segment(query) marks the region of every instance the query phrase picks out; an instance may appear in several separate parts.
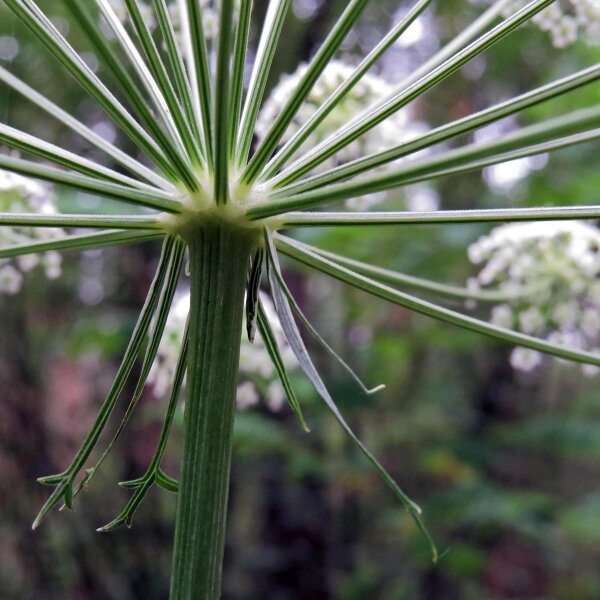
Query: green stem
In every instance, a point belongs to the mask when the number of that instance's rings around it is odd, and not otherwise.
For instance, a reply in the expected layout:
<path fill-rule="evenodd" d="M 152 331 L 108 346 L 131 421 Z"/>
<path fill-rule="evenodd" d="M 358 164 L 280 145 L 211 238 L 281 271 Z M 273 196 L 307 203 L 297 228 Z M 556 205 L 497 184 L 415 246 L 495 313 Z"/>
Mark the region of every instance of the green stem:
<path fill-rule="evenodd" d="M 230 470 L 232 437 L 246 279 L 251 253 L 258 242 L 258 230 L 244 229 L 216 220 L 194 227 L 183 234 L 189 244 L 191 289 L 190 330 L 190 353 L 188 365 L 188 394 L 185 412 L 185 440 L 176 525 L 171 600 L 217 600 L 220 596 Z"/>

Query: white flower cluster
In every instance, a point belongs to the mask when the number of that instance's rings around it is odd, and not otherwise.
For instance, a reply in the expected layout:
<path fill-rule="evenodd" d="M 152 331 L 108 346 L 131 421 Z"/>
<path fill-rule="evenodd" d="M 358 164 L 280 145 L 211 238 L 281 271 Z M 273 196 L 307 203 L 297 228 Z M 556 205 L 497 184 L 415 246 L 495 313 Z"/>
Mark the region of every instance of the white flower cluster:
<path fill-rule="evenodd" d="M 4 212 L 25 213 L 53 214 L 57 212 L 51 192 L 49 188 L 32 180 L 10 172 L 0 171 L 0 210 Z M 53 251 L 40 254 L 29 254 L 13 259 L 0 259 L 0 293 L 13 295 L 19 292 L 23 284 L 24 274 L 39 266 L 43 268 L 46 276 L 50 279 L 57 279 L 61 273 L 61 255 Z M 60 235 L 64 235 L 64 230 L 57 228 L 6 227 L 0 227 L 0 247 L 47 240 Z"/>
<path fill-rule="evenodd" d="M 529 335 L 545 338 L 550 342 L 580 350 L 600 351 L 597 347 L 600 339 L 600 230 L 593 225 L 581 222 L 564 221 L 512 224 L 498 227 L 469 247 L 469 257 L 472 263 L 483 266 L 476 279 L 469 281 L 473 288 L 493 288 L 505 293 L 510 300 L 493 308 L 491 321 L 498 326 L 515 329 Z M 511 355 L 511 364 L 518 370 L 531 371 L 542 362 L 542 354 L 531 350 L 517 347 Z M 584 367 L 584 372 L 593 373 L 596 368 Z"/>
<path fill-rule="evenodd" d="M 561 48 L 569 45 L 575 42 L 581 37 L 592 43 L 598 43 L 600 39 L 600 0 L 557 0 L 531 19 L 539 28 L 549 34 L 554 45 Z M 506 5 L 502 14 L 507 17 L 526 6 L 529 0 L 513 0 Z"/>
<path fill-rule="evenodd" d="M 315 147 L 326 138 L 340 129 L 360 113 L 370 106 L 385 99 L 392 93 L 393 89 L 382 77 L 367 73 L 346 95 L 307 139 L 297 152 L 296 157 Z M 317 167 L 313 173 L 321 173 L 334 167 L 386 149 L 412 137 L 421 130 L 420 124 L 412 121 L 407 110 L 401 110 L 341 150 L 335 155 Z M 353 74 L 355 67 L 340 60 L 333 60 L 326 67 L 297 113 L 282 139 L 282 143 L 289 141 L 339 87 Z M 307 64 L 301 64 L 295 72 L 282 77 L 263 106 L 256 124 L 256 133 L 259 140 L 265 137 L 273 122 L 280 113 L 307 70 Z M 364 210 L 385 199 L 386 193 L 382 193 L 347 201 L 347 207 L 356 210 Z"/>
<path fill-rule="evenodd" d="M 367 73 L 346 95 L 336 107 L 311 135 L 298 151 L 298 155 L 308 148 L 313 148 L 331 134 L 340 129 L 361 112 L 372 104 L 382 100 L 391 94 L 392 88 L 383 78 Z M 327 162 L 318 167 L 321 171 L 397 144 L 407 136 L 408 118 L 406 111 L 399 111 L 392 117 L 343 149 Z M 354 67 L 339 60 L 333 60 L 326 67 L 284 135 L 282 142 L 286 142 L 313 116 L 316 111 L 354 72 Z M 283 76 L 263 106 L 256 125 L 256 134 L 260 140 L 264 137 L 307 71 L 307 64 L 301 64 L 294 73 Z"/>
<path fill-rule="evenodd" d="M 253 344 L 249 342 L 245 334 L 242 339 L 240 358 L 240 382 L 238 386 L 236 402 L 239 409 L 245 409 L 257 405 L 262 397 L 270 410 L 279 411 L 286 400 L 284 391 L 259 332 Z M 162 397 L 169 392 L 174 376 L 181 346 L 186 321 L 189 313 L 190 297 L 189 293 L 184 293 L 173 304 L 155 362 L 149 376 L 149 380 L 157 397 Z M 297 366 L 295 357 L 286 339 L 272 303 L 268 296 L 261 292 L 260 297 L 279 346 L 281 356 L 286 368 L 291 369 Z"/>

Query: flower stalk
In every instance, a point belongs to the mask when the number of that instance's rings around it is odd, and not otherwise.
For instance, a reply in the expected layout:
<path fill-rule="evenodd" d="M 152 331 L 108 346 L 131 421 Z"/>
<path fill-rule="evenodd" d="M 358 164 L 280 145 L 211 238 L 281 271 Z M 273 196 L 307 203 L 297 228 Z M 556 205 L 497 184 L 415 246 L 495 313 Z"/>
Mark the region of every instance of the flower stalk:
<path fill-rule="evenodd" d="M 251 253 L 259 241 L 258 231 L 215 220 L 190 229 L 185 233 L 190 255 L 191 302 L 190 315 L 190 351 L 188 365 L 188 392 L 185 410 L 185 436 L 175 538 L 171 593 L 172 600 L 193 598 L 211 600 L 220 597 L 222 564 L 224 549 L 235 402 L 246 281 Z"/>

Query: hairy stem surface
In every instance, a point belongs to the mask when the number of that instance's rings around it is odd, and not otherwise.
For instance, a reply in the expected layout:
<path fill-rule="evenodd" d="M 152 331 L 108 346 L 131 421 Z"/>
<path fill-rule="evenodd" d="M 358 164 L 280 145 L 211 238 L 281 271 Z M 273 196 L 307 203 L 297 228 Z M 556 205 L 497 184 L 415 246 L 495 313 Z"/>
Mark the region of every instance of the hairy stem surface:
<path fill-rule="evenodd" d="M 215 220 L 195 227 L 184 233 L 189 246 L 191 287 L 190 342 L 188 369 L 188 393 L 185 411 L 185 441 L 176 526 L 171 600 L 215 600 L 220 597 L 223 554 L 224 550 L 235 401 L 246 279 L 251 252 L 258 240 L 258 233 Z"/>

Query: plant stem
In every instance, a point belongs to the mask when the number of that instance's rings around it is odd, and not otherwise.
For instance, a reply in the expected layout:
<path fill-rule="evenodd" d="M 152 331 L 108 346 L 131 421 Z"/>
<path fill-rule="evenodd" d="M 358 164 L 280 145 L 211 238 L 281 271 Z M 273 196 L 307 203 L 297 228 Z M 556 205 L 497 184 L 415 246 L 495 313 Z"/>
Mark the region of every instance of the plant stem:
<path fill-rule="evenodd" d="M 171 600 L 217 600 L 220 596 L 225 537 L 235 400 L 246 281 L 251 252 L 258 242 L 258 231 L 240 228 L 225 222 L 215 220 L 195 227 L 183 233 L 189 245 L 191 290 L 190 327 L 190 353 L 188 365 L 188 393 L 185 411 L 185 438 L 175 537 Z"/>

